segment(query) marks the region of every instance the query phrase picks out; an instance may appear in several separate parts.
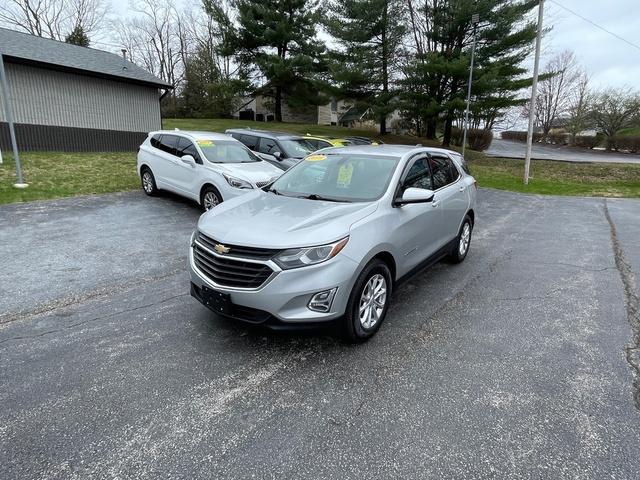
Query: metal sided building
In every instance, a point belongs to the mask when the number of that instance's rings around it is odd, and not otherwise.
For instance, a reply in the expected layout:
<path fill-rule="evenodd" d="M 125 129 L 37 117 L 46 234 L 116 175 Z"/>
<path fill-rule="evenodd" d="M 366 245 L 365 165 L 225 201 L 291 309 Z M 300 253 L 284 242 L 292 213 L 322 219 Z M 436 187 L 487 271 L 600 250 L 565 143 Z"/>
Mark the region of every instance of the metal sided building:
<path fill-rule="evenodd" d="M 18 148 L 23 151 L 135 151 L 149 131 L 161 129 L 160 98 L 171 88 L 169 84 L 120 56 L 109 52 L 79 46 L 0 28 L 0 52 L 3 56 L 12 105 Z M 0 150 L 10 150 L 9 130 L 3 104 L 0 110 Z"/>

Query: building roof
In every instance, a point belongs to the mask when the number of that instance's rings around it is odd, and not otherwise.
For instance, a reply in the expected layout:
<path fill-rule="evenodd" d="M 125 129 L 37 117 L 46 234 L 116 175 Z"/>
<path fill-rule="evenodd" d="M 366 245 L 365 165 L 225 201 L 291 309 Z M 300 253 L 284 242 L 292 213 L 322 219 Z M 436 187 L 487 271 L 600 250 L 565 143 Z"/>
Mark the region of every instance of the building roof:
<path fill-rule="evenodd" d="M 0 53 L 10 62 L 32 64 L 59 70 L 68 71 L 102 77 L 107 77 L 133 83 L 145 84 L 165 88 L 173 88 L 170 84 L 150 73 L 119 55 L 101 50 L 69 44 L 64 42 L 36 36 L 3 28 L 0 28 Z"/>

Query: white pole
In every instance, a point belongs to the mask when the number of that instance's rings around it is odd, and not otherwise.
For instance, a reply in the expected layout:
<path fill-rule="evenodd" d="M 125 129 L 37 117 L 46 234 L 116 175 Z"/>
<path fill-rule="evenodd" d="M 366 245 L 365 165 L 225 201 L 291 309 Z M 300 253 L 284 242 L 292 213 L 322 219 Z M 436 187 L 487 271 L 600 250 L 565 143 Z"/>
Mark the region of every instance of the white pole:
<path fill-rule="evenodd" d="M 473 34 L 473 40 L 471 56 L 467 95 L 465 115 L 465 120 L 463 136 L 462 149 L 462 157 L 464 157 L 466 146 L 467 135 L 469 120 L 470 100 L 472 84 L 476 41 L 477 24 L 479 23 L 479 14 L 473 14 L 472 21 L 474 25 Z"/>
<path fill-rule="evenodd" d="M 535 112 L 535 108 L 537 93 L 538 74 L 542 32 L 543 22 L 543 12 L 544 0 L 539 0 L 539 4 L 538 21 L 535 54 L 533 77 L 531 99 L 529 109 L 529 118 L 527 138 L 526 153 L 525 159 L 524 184 L 528 184 L 532 149 L 533 131 Z"/>

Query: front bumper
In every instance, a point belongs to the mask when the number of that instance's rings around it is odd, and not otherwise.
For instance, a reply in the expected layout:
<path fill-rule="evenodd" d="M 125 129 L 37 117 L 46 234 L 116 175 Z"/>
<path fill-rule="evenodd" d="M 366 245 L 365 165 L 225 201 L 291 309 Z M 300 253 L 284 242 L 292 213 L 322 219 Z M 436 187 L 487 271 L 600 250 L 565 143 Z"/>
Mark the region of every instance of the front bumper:
<path fill-rule="evenodd" d="M 354 282 L 358 264 L 344 255 L 339 254 L 329 261 L 317 265 L 282 271 L 274 262 L 268 262 L 274 273 L 259 289 L 244 289 L 220 286 L 213 283 L 194 263 L 193 248 L 189 250 L 189 263 L 191 283 L 191 294 L 202 303 L 201 290 L 202 286 L 229 294 L 233 305 L 231 318 L 255 324 L 270 324 L 301 325 L 326 323 L 344 316 L 350 292 Z M 336 287 L 337 291 L 330 309 L 326 314 L 310 310 L 307 306 L 310 299 L 315 293 Z"/>

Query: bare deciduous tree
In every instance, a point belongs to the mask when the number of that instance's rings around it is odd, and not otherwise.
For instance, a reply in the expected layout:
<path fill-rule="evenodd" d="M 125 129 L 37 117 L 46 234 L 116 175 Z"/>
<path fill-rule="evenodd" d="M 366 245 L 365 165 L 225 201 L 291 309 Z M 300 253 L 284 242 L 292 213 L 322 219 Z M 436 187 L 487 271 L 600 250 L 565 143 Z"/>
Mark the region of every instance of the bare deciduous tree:
<path fill-rule="evenodd" d="M 75 27 L 80 26 L 85 33 L 90 36 L 98 32 L 105 22 L 105 18 L 108 12 L 108 3 L 104 0 L 3 0 L 7 3 L 0 10 L 0 24 L 35 35 L 59 40 L 63 40 Z"/>
<path fill-rule="evenodd" d="M 556 120 L 561 116 L 566 114 L 570 106 L 570 93 L 574 88 L 579 72 L 579 65 L 572 51 L 563 51 L 548 62 L 543 73 L 544 77 L 539 84 L 535 108 L 536 124 L 542 128 L 545 141 Z"/>
<path fill-rule="evenodd" d="M 589 75 L 584 71 L 579 71 L 577 75 L 573 86 L 569 94 L 566 129 L 571 135 L 572 139 L 572 143 L 575 143 L 575 137 L 590 126 L 589 115 L 590 92 L 589 91 Z"/>

